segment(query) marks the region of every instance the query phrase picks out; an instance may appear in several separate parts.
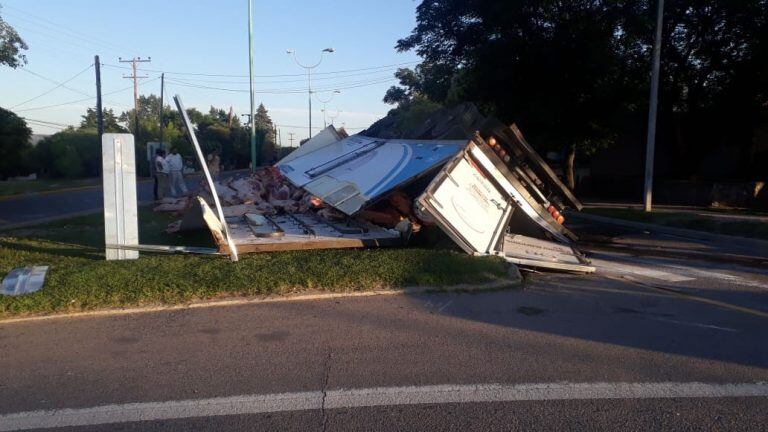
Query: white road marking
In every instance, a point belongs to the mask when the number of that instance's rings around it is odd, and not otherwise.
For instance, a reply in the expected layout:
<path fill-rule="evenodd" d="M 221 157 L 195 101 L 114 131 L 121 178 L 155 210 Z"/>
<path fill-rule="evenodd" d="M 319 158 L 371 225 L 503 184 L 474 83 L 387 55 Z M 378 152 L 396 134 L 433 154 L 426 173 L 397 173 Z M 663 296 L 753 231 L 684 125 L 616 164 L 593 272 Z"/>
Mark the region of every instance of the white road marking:
<path fill-rule="evenodd" d="M 427 404 L 492 402 L 609 399 L 756 397 L 768 397 L 768 382 L 724 384 L 662 382 L 658 383 L 569 383 L 449 385 L 329 390 L 324 395 L 321 391 L 225 397 L 204 399 L 110 405 L 88 408 L 35 411 L 0 415 L 0 431 L 17 431 L 41 428 L 52 428 L 86 426 L 143 421 L 153 421 L 199 417 L 252 414 L 307 410 Z"/>
<path fill-rule="evenodd" d="M 681 321 L 659 317 L 646 317 L 646 318 L 659 321 L 666 322 L 683 325 L 712 329 L 731 332 L 739 332 L 739 330 L 731 328 L 718 326 L 714 325 L 701 323 Z"/>

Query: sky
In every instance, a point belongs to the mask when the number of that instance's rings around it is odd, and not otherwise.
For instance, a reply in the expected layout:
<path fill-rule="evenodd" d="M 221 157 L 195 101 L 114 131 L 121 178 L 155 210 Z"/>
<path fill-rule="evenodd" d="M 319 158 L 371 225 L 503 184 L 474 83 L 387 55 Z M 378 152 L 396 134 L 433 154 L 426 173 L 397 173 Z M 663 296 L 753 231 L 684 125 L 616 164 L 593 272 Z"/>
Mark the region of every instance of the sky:
<path fill-rule="evenodd" d="M 104 107 L 114 109 L 117 114 L 133 107 L 133 81 L 122 77 L 130 74 L 130 63 L 119 63 L 119 58 L 151 58 L 151 62 L 139 64 L 139 75 L 149 76 L 140 80 L 139 94 L 160 94 L 160 72 L 166 72 L 165 100 L 173 106 L 171 95 L 179 94 L 186 107 L 195 107 L 206 113 L 211 106 L 228 110 L 231 105 L 237 115 L 249 112 L 247 0 L 134 0 L 129 2 L 116 0 L 0 0 L 0 16 L 15 28 L 29 46 L 26 66 L 16 69 L 0 66 L 0 105 L 28 119 L 35 134 L 52 134 L 68 125 L 78 125 L 87 107 L 95 107 L 95 88 L 94 55 L 100 55 Z M 397 40 L 408 35 L 415 26 L 415 0 L 290 0 L 276 1 L 254 0 L 254 69 L 257 105 L 263 103 L 280 131 L 282 145 L 289 145 L 289 132 L 294 132 L 294 145 L 308 136 L 307 71 L 299 67 L 285 50 L 294 49 L 301 63 L 312 64 L 319 60 L 323 49 L 332 47 L 336 52 L 324 56 L 320 65 L 312 70 L 313 91 L 312 124 L 315 134 L 323 125 L 323 100 L 333 97 L 326 106 L 327 122 L 332 115 L 336 126 L 344 125 L 352 134 L 358 132 L 386 114 L 391 107 L 381 101 L 386 89 L 397 82 L 392 76 L 397 67 L 412 67 L 419 58 L 413 53 L 399 53 L 393 48 Z"/>

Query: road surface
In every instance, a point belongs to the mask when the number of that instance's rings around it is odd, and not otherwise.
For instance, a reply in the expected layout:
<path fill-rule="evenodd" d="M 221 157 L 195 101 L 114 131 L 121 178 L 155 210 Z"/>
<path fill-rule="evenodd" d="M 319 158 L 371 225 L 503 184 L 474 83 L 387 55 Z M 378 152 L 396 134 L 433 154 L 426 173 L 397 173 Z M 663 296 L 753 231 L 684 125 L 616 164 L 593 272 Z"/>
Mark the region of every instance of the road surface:
<path fill-rule="evenodd" d="M 59 217 L 68 217 L 90 211 L 100 211 L 103 207 L 103 192 L 101 187 L 90 188 L 41 194 L 30 194 L 0 199 L 0 229 L 23 223 L 33 223 L 37 221 L 46 221 Z M 137 186 L 137 198 L 139 202 L 149 202 L 153 200 L 153 183 L 149 181 L 138 181 Z M 200 176 L 186 177 L 186 182 L 190 191 L 196 191 L 200 181 Z M 243 170 L 225 173 L 222 175 L 243 175 Z"/>
<path fill-rule="evenodd" d="M 768 271 L 763 268 L 659 258 L 632 259 L 617 253 L 594 257 L 600 275 L 535 274 L 521 289 L 479 293 L 442 293 L 292 301 L 95 317 L 0 323 L 0 430 L 70 425 L 65 431 L 306 430 L 458 430 L 764 430 L 768 416 Z"/>

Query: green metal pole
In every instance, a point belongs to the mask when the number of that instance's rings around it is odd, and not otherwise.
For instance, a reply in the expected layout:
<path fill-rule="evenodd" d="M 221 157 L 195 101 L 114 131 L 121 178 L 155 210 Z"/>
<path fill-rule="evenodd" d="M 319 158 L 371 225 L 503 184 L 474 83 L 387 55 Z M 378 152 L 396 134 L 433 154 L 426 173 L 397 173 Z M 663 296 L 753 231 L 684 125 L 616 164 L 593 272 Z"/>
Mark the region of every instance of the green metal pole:
<path fill-rule="evenodd" d="M 249 49 L 249 69 L 250 91 L 250 118 L 251 128 L 250 132 L 251 138 L 251 172 L 255 171 L 258 163 L 258 157 L 256 140 L 255 121 L 254 108 L 255 110 L 255 96 L 253 68 L 253 27 L 252 0 L 248 0 L 248 15 Z"/>

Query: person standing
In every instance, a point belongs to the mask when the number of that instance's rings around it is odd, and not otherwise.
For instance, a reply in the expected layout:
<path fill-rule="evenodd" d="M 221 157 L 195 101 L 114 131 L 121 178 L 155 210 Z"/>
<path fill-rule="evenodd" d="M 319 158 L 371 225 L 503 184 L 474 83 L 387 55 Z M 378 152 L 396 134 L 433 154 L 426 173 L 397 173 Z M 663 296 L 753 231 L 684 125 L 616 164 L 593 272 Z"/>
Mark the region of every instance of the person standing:
<path fill-rule="evenodd" d="M 170 175 L 170 182 L 171 192 L 174 197 L 186 196 L 188 192 L 183 176 L 183 160 L 176 147 L 171 149 L 171 154 L 166 157 L 166 160 Z"/>
<path fill-rule="evenodd" d="M 217 151 L 215 150 L 207 156 L 207 163 L 209 172 L 214 180 L 218 180 L 221 168 L 220 165 L 220 158 Z"/>
<path fill-rule="evenodd" d="M 155 159 L 157 155 L 156 151 L 155 151 L 149 162 L 149 168 L 150 176 L 153 180 L 153 197 L 154 201 L 159 201 L 158 194 L 158 181 L 155 164 Z"/>
<path fill-rule="evenodd" d="M 165 158 L 166 152 L 161 149 L 157 149 L 155 153 L 156 154 L 153 166 L 155 174 L 156 186 L 155 190 L 156 192 L 156 200 L 162 199 L 169 195 L 169 171 L 167 162 Z"/>

